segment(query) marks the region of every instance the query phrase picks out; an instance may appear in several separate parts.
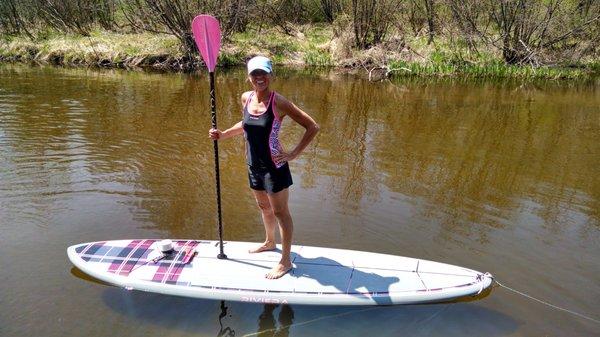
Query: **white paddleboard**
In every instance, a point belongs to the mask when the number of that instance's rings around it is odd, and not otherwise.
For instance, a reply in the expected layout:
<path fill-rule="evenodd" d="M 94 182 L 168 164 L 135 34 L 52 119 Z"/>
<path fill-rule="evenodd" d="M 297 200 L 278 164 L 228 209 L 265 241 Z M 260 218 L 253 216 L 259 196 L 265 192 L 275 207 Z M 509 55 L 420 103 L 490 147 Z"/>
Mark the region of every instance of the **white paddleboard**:
<path fill-rule="evenodd" d="M 180 296 L 211 299 L 263 303 L 278 303 L 324 305 L 385 305 L 439 302 L 467 296 L 477 295 L 492 285 L 493 277 L 489 274 L 447 264 L 411 258 L 366 252 L 292 245 L 292 256 L 293 270 L 279 279 L 273 280 L 266 279 L 265 275 L 280 259 L 280 250 L 251 254 L 247 250 L 257 247 L 258 243 L 236 242 L 224 242 L 224 249 L 229 259 L 216 259 L 219 250 L 218 241 L 173 240 L 175 250 L 169 254 L 163 254 L 159 248 L 160 240 L 122 240 L 87 243 L 71 246 L 67 250 L 70 261 L 85 273 L 105 282 L 130 289 Z"/>

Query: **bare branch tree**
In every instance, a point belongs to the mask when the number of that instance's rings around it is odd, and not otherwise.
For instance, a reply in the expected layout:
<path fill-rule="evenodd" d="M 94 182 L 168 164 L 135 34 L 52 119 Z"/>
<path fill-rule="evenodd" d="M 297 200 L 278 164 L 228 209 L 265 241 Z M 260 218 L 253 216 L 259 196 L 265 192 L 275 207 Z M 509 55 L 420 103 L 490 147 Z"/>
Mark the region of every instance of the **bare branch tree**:
<path fill-rule="evenodd" d="M 247 23 L 248 7 L 254 1 L 232 0 L 218 1 L 220 0 L 200 1 L 174 0 L 122 0 L 122 9 L 124 16 L 134 30 L 138 30 L 175 35 L 180 41 L 186 54 L 191 55 L 196 49 L 190 26 L 194 16 L 200 13 L 208 13 L 213 15 L 221 21 L 222 34 L 225 39 L 234 31 L 244 30 Z"/>
<path fill-rule="evenodd" d="M 352 17 L 355 40 L 356 47 L 363 49 L 368 48 L 373 45 L 381 42 L 385 37 L 391 25 L 396 18 L 396 9 L 398 4 L 398 0 L 352 0 Z"/>
<path fill-rule="evenodd" d="M 594 41 L 599 31 L 593 27 L 600 21 L 600 5 L 597 1 L 583 0 L 577 3 L 563 0 L 445 0 L 451 11 L 453 20 L 462 33 L 467 43 L 472 50 L 476 50 L 477 41 L 501 51 L 504 61 L 510 64 L 527 64 L 538 65 L 545 62 L 539 58 L 554 59 L 553 55 L 563 55 L 562 59 L 569 59 L 568 54 L 573 54 L 578 48 L 579 41 Z M 591 52 L 597 43 L 593 44 L 585 49 Z"/>
<path fill-rule="evenodd" d="M 333 23 L 338 14 L 342 9 L 342 5 L 340 1 L 341 0 L 320 0 L 320 7 L 326 21 L 330 23 Z"/>
<path fill-rule="evenodd" d="M 1 31 L 7 34 L 18 34 L 23 33 L 33 39 L 33 35 L 30 31 L 30 27 L 33 26 L 35 12 L 31 9 L 35 7 L 30 5 L 29 1 L 24 1 L 18 2 L 15 0 L 4 0 L 0 2 L 0 31 Z"/>
<path fill-rule="evenodd" d="M 112 27 L 114 6 L 113 0 L 79 0 L 75 1 L 53 0 L 33 0 L 39 10 L 39 13 L 42 19 L 51 27 L 66 32 L 72 32 L 80 34 L 87 37 L 94 23 L 98 22 L 105 26 Z"/>

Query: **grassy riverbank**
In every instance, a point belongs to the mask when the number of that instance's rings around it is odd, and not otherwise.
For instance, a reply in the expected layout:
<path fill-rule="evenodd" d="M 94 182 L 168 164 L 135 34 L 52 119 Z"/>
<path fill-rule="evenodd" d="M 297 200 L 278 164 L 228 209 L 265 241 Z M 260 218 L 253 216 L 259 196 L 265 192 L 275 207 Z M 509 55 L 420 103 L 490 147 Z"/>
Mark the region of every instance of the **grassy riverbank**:
<path fill-rule="evenodd" d="M 461 76 L 515 78 L 577 79 L 600 74 L 600 60 L 589 60 L 582 64 L 555 66 L 508 65 L 502 59 L 498 51 L 481 52 L 474 54 L 449 42 L 439 41 L 428 45 L 426 37 L 407 39 L 393 37 L 367 50 L 357 50 L 352 47 L 350 32 L 335 34 L 331 25 L 306 25 L 297 27 L 292 34 L 285 34 L 276 29 L 255 29 L 232 35 L 228 41 L 224 41 L 219 58 L 220 66 L 242 65 L 248 57 L 257 54 L 265 54 L 271 57 L 276 64 L 317 67 L 334 67 L 356 70 L 375 80 L 399 76 Z M 137 34 L 123 34 L 96 29 L 88 36 L 57 33 L 48 33 L 32 40 L 23 36 L 0 37 L 0 60 L 7 62 L 32 62 L 71 66 L 86 66 L 128 68 L 144 68 L 175 71 L 190 71 L 202 65 L 198 57 L 190 58 L 185 56 L 178 40 L 170 35 L 145 33 Z"/>

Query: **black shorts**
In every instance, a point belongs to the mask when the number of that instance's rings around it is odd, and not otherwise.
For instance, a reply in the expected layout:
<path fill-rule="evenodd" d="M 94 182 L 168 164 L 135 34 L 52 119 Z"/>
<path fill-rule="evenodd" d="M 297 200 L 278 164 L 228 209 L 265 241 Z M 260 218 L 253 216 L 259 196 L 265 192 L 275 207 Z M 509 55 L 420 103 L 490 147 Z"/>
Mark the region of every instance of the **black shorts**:
<path fill-rule="evenodd" d="M 286 163 L 279 168 L 270 168 L 260 167 L 260 168 L 249 166 L 248 174 L 249 178 L 250 188 L 257 190 L 263 190 L 270 194 L 276 193 L 292 185 L 293 183 L 288 163 Z"/>

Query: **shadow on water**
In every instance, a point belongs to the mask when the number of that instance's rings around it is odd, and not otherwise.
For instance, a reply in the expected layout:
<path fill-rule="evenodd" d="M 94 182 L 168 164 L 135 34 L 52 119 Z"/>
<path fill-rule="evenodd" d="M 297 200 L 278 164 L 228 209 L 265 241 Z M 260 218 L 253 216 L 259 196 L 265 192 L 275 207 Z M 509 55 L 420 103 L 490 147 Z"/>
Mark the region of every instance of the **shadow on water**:
<path fill-rule="evenodd" d="M 501 336 L 509 334 L 517 329 L 519 323 L 503 313 L 471 303 L 364 307 L 340 306 L 320 306 L 260 304 L 204 300 L 132 291 L 111 287 L 103 292 L 102 299 L 108 308 L 131 319 L 175 330 L 197 333 L 203 336 L 288 336 L 293 328 L 295 335 L 330 335 L 363 336 L 369 333 L 377 332 L 381 336 L 395 336 L 399 334 L 415 336 L 446 335 L 470 335 Z"/>
<path fill-rule="evenodd" d="M 72 275 L 78 278 L 98 284 L 108 286 L 113 286 L 113 285 L 93 277 L 85 273 L 76 267 L 72 267 L 70 271 Z"/>

